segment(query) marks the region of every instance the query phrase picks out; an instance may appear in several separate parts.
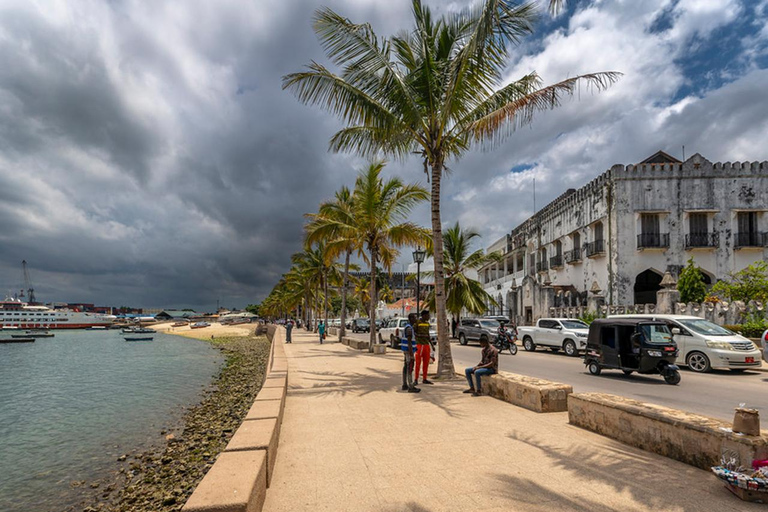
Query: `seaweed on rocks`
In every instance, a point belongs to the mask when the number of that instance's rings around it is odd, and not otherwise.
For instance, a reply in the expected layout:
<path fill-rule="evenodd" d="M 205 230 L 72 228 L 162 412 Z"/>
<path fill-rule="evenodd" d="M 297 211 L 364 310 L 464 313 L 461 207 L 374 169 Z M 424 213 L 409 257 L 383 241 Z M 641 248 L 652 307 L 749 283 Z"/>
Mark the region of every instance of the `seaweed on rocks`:
<path fill-rule="evenodd" d="M 179 511 L 225 447 L 245 417 L 263 383 L 270 345 L 266 337 L 217 338 L 209 341 L 225 353 L 226 363 L 200 403 L 190 408 L 183 418 L 183 428 L 176 433 L 167 433 L 163 448 L 118 458 L 121 463 L 117 481 L 102 485 L 101 492 L 89 500 L 83 512 L 164 512 Z"/>

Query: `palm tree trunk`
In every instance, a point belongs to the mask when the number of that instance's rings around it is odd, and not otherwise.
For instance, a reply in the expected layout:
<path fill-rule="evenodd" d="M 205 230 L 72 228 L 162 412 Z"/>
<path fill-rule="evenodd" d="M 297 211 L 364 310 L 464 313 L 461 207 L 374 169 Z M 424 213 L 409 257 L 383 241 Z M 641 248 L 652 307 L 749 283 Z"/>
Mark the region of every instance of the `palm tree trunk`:
<path fill-rule="evenodd" d="M 440 191 L 443 166 L 442 160 L 438 159 L 432 167 L 431 214 L 434 262 L 435 302 L 437 320 L 438 342 L 438 349 L 439 355 L 437 373 L 437 377 L 451 377 L 455 375 L 454 363 L 452 358 L 450 342 L 448 334 L 449 330 L 447 317 L 443 258 L 444 260 L 442 229 L 440 211 Z"/>
<path fill-rule="evenodd" d="M 323 277 L 324 297 L 324 321 L 326 333 L 328 329 L 328 310 L 329 306 L 328 287 L 328 278 L 327 274 Z"/>
<path fill-rule="evenodd" d="M 345 325 L 346 321 L 346 308 L 347 292 L 349 276 L 349 272 L 351 251 L 347 251 L 345 259 L 344 276 L 343 281 L 342 298 L 341 313 L 340 317 L 341 323 L 339 331 L 339 341 L 341 342 L 342 338 L 346 335 L 346 329 Z"/>
<path fill-rule="evenodd" d="M 369 314 L 370 325 L 369 334 L 369 352 L 373 353 L 373 346 L 376 341 L 376 337 L 375 318 L 377 301 L 376 298 L 376 274 L 377 252 L 374 247 L 370 252 L 370 259 L 371 263 L 369 293 L 370 297 Z"/>

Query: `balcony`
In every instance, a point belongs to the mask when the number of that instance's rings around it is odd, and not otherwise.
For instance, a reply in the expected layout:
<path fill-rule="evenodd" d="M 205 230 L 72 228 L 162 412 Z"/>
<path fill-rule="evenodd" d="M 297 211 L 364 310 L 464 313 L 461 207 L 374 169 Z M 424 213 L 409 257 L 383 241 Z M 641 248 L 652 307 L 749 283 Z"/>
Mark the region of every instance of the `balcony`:
<path fill-rule="evenodd" d="M 563 256 L 561 255 L 557 255 L 550 258 L 550 268 L 555 269 L 564 267 L 563 266 Z"/>
<path fill-rule="evenodd" d="M 651 248 L 669 248 L 669 233 L 662 234 L 660 233 L 644 233 L 637 235 L 637 245 L 638 249 Z"/>
<path fill-rule="evenodd" d="M 736 233 L 734 243 L 736 248 L 748 248 L 752 247 L 759 248 L 768 246 L 768 232 L 761 233 L 754 231 L 751 232 L 746 232 Z"/>
<path fill-rule="evenodd" d="M 544 272 L 548 271 L 548 266 L 546 261 L 539 261 L 541 262 L 537 262 L 536 267 L 537 272 L 541 273 Z"/>
<path fill-rule="evenodd" d="M 605 240 L 594 240 L 596 241 L 585 243 L 585 250 L 586 256 L 590 258 L 599 256 L 605 254 Z"/>
<path fill-rule="evenodd" d="M 564 252 L 565 262 L 571 264 L 581 261 L 582 257 L 581 256 L 581 248 L 574 248 L 573 250 Z"/>
<path fill-rule="evenodd" d="M 716 248 L 719 244 L 719 234 L 715 232 L 711 232 L 707 233 L 690 233 L 685 235 L 685 246 L 686 250 L 697 248 Z"/>

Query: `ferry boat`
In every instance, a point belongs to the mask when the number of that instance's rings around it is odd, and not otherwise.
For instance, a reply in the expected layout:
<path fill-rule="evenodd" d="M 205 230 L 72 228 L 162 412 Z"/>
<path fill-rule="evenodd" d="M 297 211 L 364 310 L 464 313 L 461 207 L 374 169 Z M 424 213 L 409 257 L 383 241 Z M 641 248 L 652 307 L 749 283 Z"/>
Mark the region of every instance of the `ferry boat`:
<path fill-rule="evenodd" d="M 32 305 L 13 298 L 7 298 L 0 302 L 0 328 L 5 329 L 82 329 L 98 327 L 106 328 L 114 322 L 115 317 L 111 315 L 103 315 L 74 311 L 67 309 L 52 309 L 43 305 Z"/>

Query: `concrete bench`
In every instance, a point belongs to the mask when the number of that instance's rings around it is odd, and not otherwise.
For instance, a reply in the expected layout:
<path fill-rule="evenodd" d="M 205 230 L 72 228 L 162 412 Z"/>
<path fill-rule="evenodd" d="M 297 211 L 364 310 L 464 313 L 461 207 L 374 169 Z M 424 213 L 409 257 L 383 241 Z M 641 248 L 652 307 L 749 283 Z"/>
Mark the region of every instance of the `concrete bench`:
<path fill-rule="evenodd" d="M 373 353 L 376 354 L 386 354 L 387 352 L 387 344 L 374 344 L 373 349 Z"/>
<path fill-rule="evenodd" d="M 707 470 L 712 466 L 720 464 L 722 454 L 735 459 L 743 466 L 750 467 L 752 460 L 762 460 L 768 458 L 768 433 L 758 436 L 738 435 L 730 432 L 731 423 L 695 414 L 612 395 L 597 393 L 581 393 L 570 395 L 568 402 L 569 423 L 617 440 L 632 446 L 661 455 Z"/>
<path fill-rule="evenodd" d="M 219 455 L 216 461 L 199 484 L 182 509 L 183 512 L 261 512 L 265 500 L 267 485 L 268 452 L 264 450 L 253 451 L 224 452 Z"/>
<path fill-rule="evenodd" d="M 535 378 L 503 372 L 481 378 L 483 392 L 491 396 L 524 408 L 537 412 L 563 412 L 567 410 L 568 395 L 573 392 L 572 386 Z"/>
<path fill-rule="evenodd" d="M 352 338 L 348 338 L 348 347 L 358 350 L 368 350 L 369 346 L 369 342 L 357 339 Z"/>
<path fill-rule="evenodd" d="M 266 451 L 267 457 L 267 488 L 270 485 L 276 459 L 279 436 L 278 424 L 276 418 L 269 418 L 265 419 L 257 419 L 244 421 L 230 440 L 224 451 L 226 452 L 257 451 L 261 450 Z"/>

